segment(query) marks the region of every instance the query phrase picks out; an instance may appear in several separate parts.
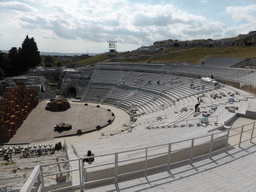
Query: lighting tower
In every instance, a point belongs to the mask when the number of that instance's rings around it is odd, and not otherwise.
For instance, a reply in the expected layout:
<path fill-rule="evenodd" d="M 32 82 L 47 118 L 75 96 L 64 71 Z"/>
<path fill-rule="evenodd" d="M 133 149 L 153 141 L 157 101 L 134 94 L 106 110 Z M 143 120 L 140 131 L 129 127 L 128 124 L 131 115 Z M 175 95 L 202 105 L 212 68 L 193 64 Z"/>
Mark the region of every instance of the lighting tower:
<path fill-rule="evenodd" d="M 108 56 L 116 56 L 117 55 L 116 46 L 117 41 L 107 41 L 109 45 L 108 50 L 109 48 L 108 54 L 107 52 Z"/>

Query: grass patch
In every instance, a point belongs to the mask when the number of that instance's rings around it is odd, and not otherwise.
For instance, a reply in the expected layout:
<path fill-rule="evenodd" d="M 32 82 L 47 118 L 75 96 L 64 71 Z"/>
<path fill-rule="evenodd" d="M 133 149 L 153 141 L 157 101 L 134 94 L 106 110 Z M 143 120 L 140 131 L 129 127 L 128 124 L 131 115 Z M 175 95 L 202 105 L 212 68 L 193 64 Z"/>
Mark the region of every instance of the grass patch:
<path fill-rule="evenodd" d="M 230 57 L 245 58 L 251 58 L 256 57 L 256 46 L 245 46 L 241 47 L 222 47 L 202 48 L 197 48 L 185 51 L 176 52 L 167 54 L 162 56 L 156 57 L 149 59 L 152 61 L 159 61 L 180 62 L 178 61 L 183 62 L 193 63 L 195 64 L 200 60 L 209 55 L 214 56 Z"/>
<path fill-rule="evenodd" d="M 106 55 L 108 54 L 106 53 L 98 55 L 82 60 L 79 61 L 78 67 L 84 67 L 91 64 L 103 61 L 112 58 Z"/>
<path fill-rule="evenodd" d="M 118 59 L 115 61 L 122 62 L 136 62 L 140 63 L 155 62 L 184 62 L 196 64 L 202 59 L 207 56 L 233 57 L 242 58 L 256 58 L 256 46 L 241 46 L 239 47 L 208 47 L 189 49 L 186 50 L 175 47 L 166 47 L 164 55 L 158 56 L 154 56 L 154 54 L 160 53 L 163 51 L 155 52 L 151 52 L 153 53 L 147 52 L 140 53 L 137 55 L 144 55 L 145 57 L 138 59 L 132 60 L 128 60 Z M 103 54 L 98 55 L 79 61 L 78 67 L 84 67 L 94 63 L 101 62 L 105 60 L 111 59 L 112 57 L 107 56 L 107 52 Z M 131 52 L 122 52 L 117 54 L 119 56 L 123 56 Z"/>
<path fill-rule="evenodd" d="M 179 50 L 179 48 L 175 47 L 166 47 L 165 50 L 165 52 L 171 52 Z"/>

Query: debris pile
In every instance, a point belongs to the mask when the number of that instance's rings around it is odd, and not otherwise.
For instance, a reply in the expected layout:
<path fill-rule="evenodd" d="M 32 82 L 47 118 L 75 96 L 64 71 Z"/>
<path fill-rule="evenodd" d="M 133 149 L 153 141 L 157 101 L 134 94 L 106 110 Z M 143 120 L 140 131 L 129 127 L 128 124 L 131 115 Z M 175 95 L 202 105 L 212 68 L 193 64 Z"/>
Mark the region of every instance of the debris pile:
<path fill-rule="evenodd" d="M 56 98 L 54 99 L 50 99 L 50 100 L 47 104 L 46 108 L 44 109 L 56 112 L 61 111 L 65 111 L 70 108 L 70 105 L 68 101 L 67 100 L 67 99 Z"/>

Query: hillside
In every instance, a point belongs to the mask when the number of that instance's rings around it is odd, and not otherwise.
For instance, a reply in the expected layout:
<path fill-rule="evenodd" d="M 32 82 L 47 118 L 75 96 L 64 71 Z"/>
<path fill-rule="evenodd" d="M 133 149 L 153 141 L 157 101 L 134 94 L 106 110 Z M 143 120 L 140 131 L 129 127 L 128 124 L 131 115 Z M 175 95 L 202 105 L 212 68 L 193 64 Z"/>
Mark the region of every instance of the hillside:
<path fill-rule="evenodd" d="M 120 53 L 117 57 L 113 58 L 109 57 L 106 53 L 85 59 L 79 61 L 79 67 L 82 67 L 99 62 L 105 61 L 106 62 L 140 62 L 144 63 L 151 62 L 179 62 L 196 64 L 202 59 L 208 56 L 228 57 L 245 58 L 256 58 L 256 46 L 238 46 L 236 47 L 208 47 L 194 48 L 186 49 L 176 48 L 172 47 L 161 50 L 150 52 L 143 52 L 136 50 L 130 52 L 126 52 Z"/>
<path fill-rule="evenodd" d="M 86 59 L 80 60 L 78 64 L 78 67 L 82 67 L 92 64 L 107 60 L 111 59 L 111 57 L 107 56 L 107 53 L 105 53 L 103 54 L 97 55 Z"/>
<path fill-rule="evenodd" d="M 160 56 L 154 57 L 149 59 L 149 61 L 158 62 L 184 62 L 196 64 L 202 59 L 207 56 L 216 56 L 227 57 L 248 58 L 256 58 L 256 46 L 240 46 L 236 47 L 210 47 L 198 48 L 190 49 L 186 51 L 181 51 L 171 52 L 167 54 Z"/>

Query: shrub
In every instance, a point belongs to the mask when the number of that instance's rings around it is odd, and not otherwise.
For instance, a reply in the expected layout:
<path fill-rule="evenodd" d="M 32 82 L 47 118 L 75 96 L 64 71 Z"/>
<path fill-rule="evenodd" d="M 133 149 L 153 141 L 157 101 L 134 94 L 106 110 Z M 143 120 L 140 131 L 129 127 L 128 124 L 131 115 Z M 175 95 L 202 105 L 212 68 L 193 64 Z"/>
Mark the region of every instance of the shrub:
<path fill-rule="evenodd" d="M 45 67 L 51 68 L 52 67 L 52 63 L 45 63 Z"/>

